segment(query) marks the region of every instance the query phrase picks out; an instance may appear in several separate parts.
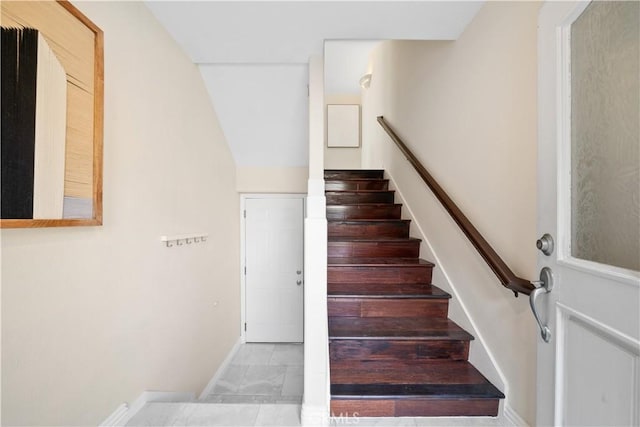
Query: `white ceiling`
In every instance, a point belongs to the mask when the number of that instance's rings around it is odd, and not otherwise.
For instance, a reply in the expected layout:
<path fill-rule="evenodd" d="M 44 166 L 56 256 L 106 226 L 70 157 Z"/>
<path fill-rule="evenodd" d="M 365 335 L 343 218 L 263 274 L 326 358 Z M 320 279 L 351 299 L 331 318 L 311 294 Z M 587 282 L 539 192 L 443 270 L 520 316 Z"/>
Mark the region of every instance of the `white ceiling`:
<path fill-rule="evenodd" d="M 451 40 L 457 38 L 482 6 L 483 1 L 309 1 L 301 0 L 279 1 L 216 1 L 147 1 L 147 6 L 188 55 L 200 68 L 236 163 L 241 166 L 298 166 L 307 164 L 307 77 L 298 66 L 307 64 L 310 56 L 322 54 L 324 42 L 328 40 L 383 40 L 390 39 Z M 281 66 L 277 68 L 264 68 L 268 64 Z M 241 65 L 242 69 L 234 69 L 231 65 Z"/>
<path fill-rule="evenodd" d="M 353 40 L 420 39 L 448 40 L 457 38 L 479 9 L 483 2 L 447 1 L 146 1 L 149 7 L 157 18 L 169 31 L 195 63 L 307 63 L 310 55 L 322 53 L 323 41 L 332 39 Z"/>

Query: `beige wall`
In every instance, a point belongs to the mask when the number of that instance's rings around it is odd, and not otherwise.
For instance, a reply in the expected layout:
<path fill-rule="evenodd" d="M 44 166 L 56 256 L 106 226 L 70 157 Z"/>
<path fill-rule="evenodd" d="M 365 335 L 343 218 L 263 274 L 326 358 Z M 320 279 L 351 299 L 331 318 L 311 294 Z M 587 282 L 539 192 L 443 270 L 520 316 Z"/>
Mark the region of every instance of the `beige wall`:
<path fill-rule="evenodd" d="M 144 390 L 201 392 L 239 336 L 239 202 L 235 187 L 235 168 L 197 68 L 186 57 L 141 2 L 81 2 L 77 6 L 105 32 L 105 52 L 104 226 L 96 227 L 2 230 L 2 425 L 98 425 L 123 402 L 133 402 Z M 162 234 L 209 232 L 208 242 L 167 248 L 158 240 Z"/>
<path fill-rule="evenodd" d="M 324 165 L 325 169 L 359 169 L 361 166 L 361 147 L 355 148 L 328 148 L 327 141 L 326 122 L 325 124 L 324 160 Z M 355 104 L 360 105 L 361 99 L 360 95 L 338 94 L 325 94 L 325 113 L 328 104 Z M 326 121 L 326 113 L 325 115 L 325 123 Z"/>
<path fill-rule="evenodd" d="M 238 192 L 245 193 L 307 193 L 307 183 L 309 176 L 309 167 L 237 167 L 236 174 L 236 188 Z"/>
<path fill-rule="evenodd" d="M 454 42 L 386 42 L 372 55 L 372 87 L 363 94 L 364 167 L 383 167 L 390 173 L 414 215 L 413 235 L 422 229 L 429 245 L 422 243 L 425 257 L 437 258 L 436 283 L 457 293 L 450 312 L 452 317 L 469 327 L 473 322 L 480 337 L 472 346 L 472 360 L 484 371 L 491 371 L 491 361 L 478 349 L 479 341 L 483 341 L 504 381 L 508 405 L 530 424 L 535 424 L 535 360 L 537 331 L 525 296 L 516 299 L 500 283 L 375 121 L 376 115 L 384 115 L 401 136 L 518 276 L 533 279 L 537 277 L 535 240 L 536 236 L 536 31 L 539 3 L 521 2 L 488 2 L 459 39 Z M 468 309 L 469 321 L 463 313 L 463 305 Z"/>

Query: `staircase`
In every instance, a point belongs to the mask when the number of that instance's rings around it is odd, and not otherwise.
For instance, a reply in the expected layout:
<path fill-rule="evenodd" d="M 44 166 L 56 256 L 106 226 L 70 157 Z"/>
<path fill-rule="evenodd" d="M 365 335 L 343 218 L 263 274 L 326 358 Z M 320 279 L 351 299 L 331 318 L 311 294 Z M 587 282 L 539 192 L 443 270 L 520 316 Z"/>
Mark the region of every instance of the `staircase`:
<path fill-rule="evenodd" d="M 497 416 L 499 402 L 505 396 L 468 362 L 469 346 L 472 336 L 447 318 L 450 295 L 431 284 L 433 264 L 419 258 L 420 240 L 409 237 L 409 220 L 401 220 L 401 205 L 394 203 L 394 192 L 390 191 L 382 170 L 325 170 L 325 176 L 328 228 L 328 301 L 331 386 L 331 414 L 337 417 L 456 416 Z"/>

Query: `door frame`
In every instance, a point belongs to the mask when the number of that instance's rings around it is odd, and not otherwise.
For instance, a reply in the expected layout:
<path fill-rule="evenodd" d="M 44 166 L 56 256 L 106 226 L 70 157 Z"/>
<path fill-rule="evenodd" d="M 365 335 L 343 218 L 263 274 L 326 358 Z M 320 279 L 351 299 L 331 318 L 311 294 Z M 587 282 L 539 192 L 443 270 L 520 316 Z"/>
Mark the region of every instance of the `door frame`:
<path fill-rule="evenodd" d="M 244 327 L 246 320 L 246 277 L 245 273 L 246 253 L 246 221 L 245 212 L 247 199 L 302 199 L 303 205 L 303 222 L 306 217 L 307 205 L 307 193 L 240 193 L 240 264 L 240 293 L 241 321 L 239 326 L 240 330 L 240 339 L 242 343 L 246 343 L 246 332 Z M 303 247 L 304 249 L 304 226 L 303 228 Z M 303 306 L 303 321 L 304 319 L 304 308 Z"/>

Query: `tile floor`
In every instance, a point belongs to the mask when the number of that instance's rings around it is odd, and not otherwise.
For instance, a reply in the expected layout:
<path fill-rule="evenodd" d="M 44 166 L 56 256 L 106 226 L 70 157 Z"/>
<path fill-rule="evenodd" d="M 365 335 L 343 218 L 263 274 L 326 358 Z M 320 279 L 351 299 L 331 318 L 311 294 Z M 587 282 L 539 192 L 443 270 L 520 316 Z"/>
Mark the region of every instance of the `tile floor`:
<path fill-rule="evenodd" d="M 211 393 L 203 399 L 193 402 L 162 402 L 148 403 L 128 422 L 128 426 L 300 426 L 300 407 L 303 390 L 303 344 L 255 344 L 242 344 L 230 363 L 215 384 Z"/>
<path fill-rule="evenodd" d="M 268 426 L 300 426 L 300 407 L 303 390 L 303 349 L 301 344 L 243 344 L 206 398 L 192 402 L 162 402 L 148 403 L 128 422 L 127 426 L 226 426 L 233 427 Z M 502 425 L 499 419 L 486 417 L 460 418 L 347 418 L 335 417 L 330 420 L 330 426 L 385 427 L 461 427 L 497 427 Z"/>
<path fill-rule="evenodd" d="M 174 403 L 158 402 L 146 404 L 140 412 L 130 420 L 127 426 L 235 426 L 239 427 L 260 426 L 300 426 L 300 405 L 294 404 L 259 404 L 189 403 Z"/>
<path fill-rule="evenodd" d="M 204 400 L 208 402 L 223 403 L 290 403 L 301 404 L 303 389 L 303 344 L 244 344 L 239 349 L 231 363 L 215 385 L 211 394 Z"/>

